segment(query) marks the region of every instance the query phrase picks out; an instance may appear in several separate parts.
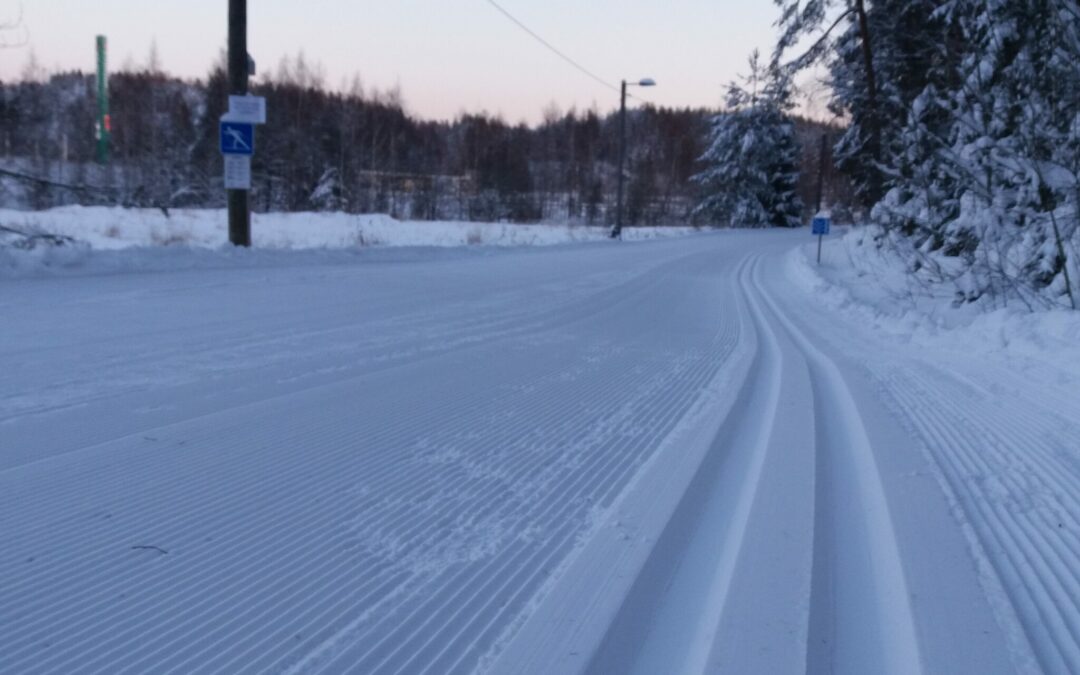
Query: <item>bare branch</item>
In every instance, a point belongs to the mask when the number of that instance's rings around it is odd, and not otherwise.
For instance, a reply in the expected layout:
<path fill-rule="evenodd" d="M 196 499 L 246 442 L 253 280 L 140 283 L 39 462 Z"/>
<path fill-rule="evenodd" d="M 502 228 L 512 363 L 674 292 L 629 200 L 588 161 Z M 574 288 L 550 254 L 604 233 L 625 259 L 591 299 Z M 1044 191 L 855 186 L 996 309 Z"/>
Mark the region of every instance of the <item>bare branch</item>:
<path fill-rule="evenodd" d="M 833 31 L 845 19 L 855 12 L 855 7 L 850 7 L 839 15 L 833 23 L 825 30 L 814 44 L 797 57 L 786 64 L 781 65 L 777 63 L 778 67 L 788 72 L 796 72 L 802 70 L 811 65 L 823 54 L 828 46 L 828 41 Z M 778 61 L 781 53 L 774 54 L 774 61 Z"/>

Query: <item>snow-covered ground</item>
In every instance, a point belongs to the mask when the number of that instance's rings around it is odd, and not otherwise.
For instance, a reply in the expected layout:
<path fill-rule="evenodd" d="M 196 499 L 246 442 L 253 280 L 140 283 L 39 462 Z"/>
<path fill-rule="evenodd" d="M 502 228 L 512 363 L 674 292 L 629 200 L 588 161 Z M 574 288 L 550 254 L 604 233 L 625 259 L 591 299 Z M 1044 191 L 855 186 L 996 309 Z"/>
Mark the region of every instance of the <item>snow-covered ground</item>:
<path fill-rule="evenodd" d="M 788 276 L 826 306 L 843 314 L 852 322 L 873 326 L 884 339 L 917 346 L 935 352 L 950 351 L 1008 360 L 1021 369 L 1027 359 L 1070 372 L 1071 376 L 1080 377 L 1080 312 L 1057 309 L 1033 311 L 1020 300 L 1002 301 L 1002 307 L 988 311 L 985 306 L 956 302 L 955 291 L 945 284 L 921 283 L 905 272 L 905 262 L 888 250 L 879 250 L 873 243 L 874 228 L 839 228 L 837 237 L 825 247 L 821 265 L 816 264 L 813 250 L 794 251 L 787 260 Z"/>
<path fill-rule="evenodd" d="M 471 245 L 506 246 L 536 246 L 602 240 L 608 236 L 610 227 L 581 225 L 484 223 L 452 221 L 398 221 L 384 214 L 314 213 L 255 213 L 252 217 L 253 246 L 262 249 L 349 249 L 386 246 L 439 247 Z M 228 242 L 227 214 L 224 210 L 174 209 L 167 214 L 159 210 L 71 206 L 42 211 L 23 211 L 0 209 L 0 224 L 28 231 L 42 231 L 74 238 L 97 250 L 112 250 L 136 247 L 179 246 L 217 249 Z M 635 227 L 626 229 L 626 238 L 635 240 L 684 235 L 695 230 L 688 227 Z"/>
<path fill-rule="evenodd" d="M 807 232 L 714 232 L 644 242 L 591 242 L 549 247 L 367 250 L 245 251 L 168 247 L 81 253 L 69 275 L 32 253 L 14 252 L 0 290 L 0 672 L 755 673 L 1075 672 L 1080 666 L 1080 374 L 1069 364 L 1078 323 L 1071 315 L 971 317 L 945 322 L 939 302 L 922 300 L 900 311 L 832 241 L 820 269 L 807 259 Z"/>

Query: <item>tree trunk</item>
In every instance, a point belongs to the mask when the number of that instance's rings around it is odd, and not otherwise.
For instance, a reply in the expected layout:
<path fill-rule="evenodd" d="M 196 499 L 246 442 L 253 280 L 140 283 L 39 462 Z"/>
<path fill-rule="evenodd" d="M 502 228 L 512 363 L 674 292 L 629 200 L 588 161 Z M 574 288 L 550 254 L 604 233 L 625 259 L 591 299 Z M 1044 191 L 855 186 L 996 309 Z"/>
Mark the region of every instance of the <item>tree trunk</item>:
<path fill-rule="evenodd" d="M 872 43 L 864 0 L 854 0 L 854 8 L 856 12 L 864 62 L 867 90 L 869 138 L 869 153 L 875 164 L 875 168 L 870 183 L 871 194 L 869 195 L 870 201 L 875 202 L 880 199 L 882 186 L 878 169 L 881 159 L 881 128 L 877 92 L 877 85 L 873 57 Z"/>

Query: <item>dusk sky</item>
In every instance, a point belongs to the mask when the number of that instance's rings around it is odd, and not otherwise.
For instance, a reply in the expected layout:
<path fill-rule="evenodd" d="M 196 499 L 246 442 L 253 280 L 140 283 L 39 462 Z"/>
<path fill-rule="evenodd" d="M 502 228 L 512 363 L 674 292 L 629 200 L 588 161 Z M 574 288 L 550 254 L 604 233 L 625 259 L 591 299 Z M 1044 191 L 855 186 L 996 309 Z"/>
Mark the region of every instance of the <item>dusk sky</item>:
<path fill-rule="evenodd" d="M 249 0 L 249 46 L 262 75 L 276 70 L 282 57 L 302 51 L 309 62 L 321 64 L 329 86 L 337 87 L 357 73 L 366 87 L 384 89 L 399 85 L 408 111 L 424 118 L 451 118 L 463 111 L 500 113 L 510 121 L 536 122 L 552 101 L 562 109 L 598 107 L 602 111 L 617 107 L 617 93 L 583 75 L 532 39 L 485 0 Z M 608 0 L 498 0 L 504 8 L 578 62 L 614 86 L 622 78 L 654 77 L 660 86 L 641 92 L 650 100 L 661 105 L 719 106 L 725 83 L 745 70 L 746 57 L 754 47 L 769 53 L 778 10 L 770 0 L 670 0 L 649 2 Z M 93 70 L 95 34 L 108 35 L 111 68 L 146 63 L 151 44 L 155 40 L 163 69 L 183 77 L 203 77 L 225 44 L 227 0 L 188 0 L 184 2 L 135 2 L 127 0 L 23 0 L 22 9 L 29 45 L 0 51 L 0 77 L 13 80 L 23 72 L 32 50 L 44 68 Z M 18 1 L 0 0 L 0 19 L 18 14 Z"/>

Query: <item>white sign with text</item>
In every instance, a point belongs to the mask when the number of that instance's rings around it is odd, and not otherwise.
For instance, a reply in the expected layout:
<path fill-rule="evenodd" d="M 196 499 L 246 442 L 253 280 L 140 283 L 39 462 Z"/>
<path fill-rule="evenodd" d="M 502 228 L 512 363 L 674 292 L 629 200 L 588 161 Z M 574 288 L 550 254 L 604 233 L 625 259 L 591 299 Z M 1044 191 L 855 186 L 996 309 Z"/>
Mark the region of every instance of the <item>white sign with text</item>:
<path fill-rule="evenodd" d="M 231 190 L 251 190 L 251 157 L 248 155 L 239 155 L 227 154 L 222 156 L 224 157 L 224 178 L 225 188 Z"/>

